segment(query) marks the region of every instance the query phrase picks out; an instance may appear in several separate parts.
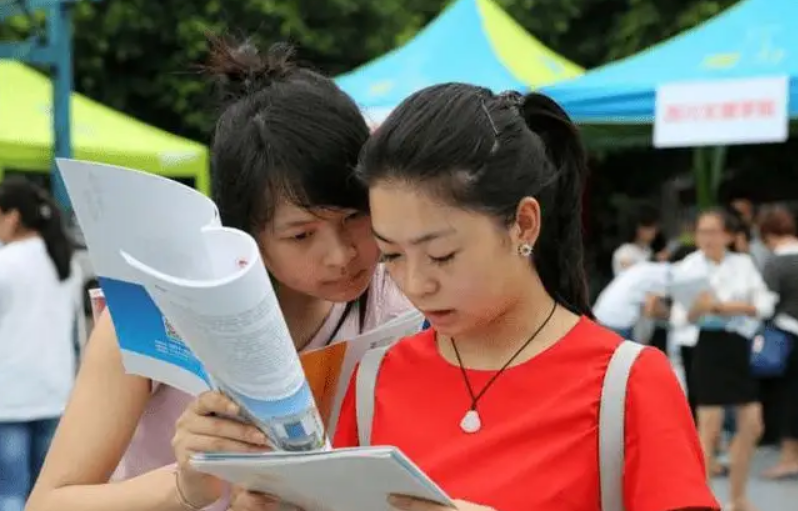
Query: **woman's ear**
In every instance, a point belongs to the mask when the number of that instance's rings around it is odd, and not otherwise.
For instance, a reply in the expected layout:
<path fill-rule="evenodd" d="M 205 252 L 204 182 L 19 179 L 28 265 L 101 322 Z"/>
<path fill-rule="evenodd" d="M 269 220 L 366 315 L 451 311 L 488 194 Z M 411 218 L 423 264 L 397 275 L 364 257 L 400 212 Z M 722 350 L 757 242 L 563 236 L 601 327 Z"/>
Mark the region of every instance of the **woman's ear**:
<path fill-rule="evenodd" d="M 513 228 L 513 240 L 516 245 L 526 244 L 534 248 L 540 235 L 541 221 L 541 211 L 539 202 L 534 197 L 524 197 L 519 203 L 516 212 L 516 219 Z"/>

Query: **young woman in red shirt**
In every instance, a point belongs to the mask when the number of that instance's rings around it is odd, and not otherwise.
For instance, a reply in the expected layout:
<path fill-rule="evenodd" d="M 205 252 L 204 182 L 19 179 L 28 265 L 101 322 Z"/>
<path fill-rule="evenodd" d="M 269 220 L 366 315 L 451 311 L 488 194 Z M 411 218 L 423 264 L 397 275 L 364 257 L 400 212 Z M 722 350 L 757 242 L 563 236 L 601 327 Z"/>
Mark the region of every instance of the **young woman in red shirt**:
<path fill-rule="evenodd" d="M 393 346 L 385 355 L 377 378 L 371 444 L 397 446 L 458 502 L 458 510 L 537 511 L 600 511 L 597 417 L 603 378 L 610 359 L 622 338 L 592 322 L 583 267 L 580 201 L 587 160 L 575 127 L 559 105 L 542 95 L 495 94 L 481 87 L 451 83 L 427 88 L 406 99 L 377 130 L 361 152 L 360 175 L 369 187 L 373 229 L 390 273 L 403 292 L 430 320 L 432 328 Z M 627 511 L 715 510 L 719 508 L 707 484 L 701 450 L 686 398 L 666 357 L 660 351 L 646 348 L 636 359 L 629 378 L 625 406 L 625 463 L 623 469 L 623 504 Z M 359 445 L 353 386 L 345 400 L 335 441 L 337 447 Z M 395 495 L 390 500 L 396 509 L 438 511 L 443 507 Z"/>

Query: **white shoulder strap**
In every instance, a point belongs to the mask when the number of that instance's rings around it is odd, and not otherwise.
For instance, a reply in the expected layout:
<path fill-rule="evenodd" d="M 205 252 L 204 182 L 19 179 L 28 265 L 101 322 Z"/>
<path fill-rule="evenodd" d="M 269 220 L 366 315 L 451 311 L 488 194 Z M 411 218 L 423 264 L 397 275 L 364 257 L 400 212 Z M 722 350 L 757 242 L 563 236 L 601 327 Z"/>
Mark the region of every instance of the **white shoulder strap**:
<path fill-rule="evenodd" d="M 356 417 L 359 440 L 359 445 L 364 447 L 371 445 L 371 434 L 374 411 L 377 378 L 382 361 L 389 347 L 385 346 L 371 349 L 367 351 L 360 363 L 356 376 L 355 386 L 356 410 Z"/>
<path fill-rule="evenodd" d="M 599 440 L 600 490 L 602 511 L 625 511 L 623 499 L 623 474 L 625 458 L 625 411 L 628 380 L 634 363 L 644 348 L 641 344 L 628 340 L 621 343 L 615 351 L 608 365 L 604 378 L 600 401 L 598 434 Z"/>

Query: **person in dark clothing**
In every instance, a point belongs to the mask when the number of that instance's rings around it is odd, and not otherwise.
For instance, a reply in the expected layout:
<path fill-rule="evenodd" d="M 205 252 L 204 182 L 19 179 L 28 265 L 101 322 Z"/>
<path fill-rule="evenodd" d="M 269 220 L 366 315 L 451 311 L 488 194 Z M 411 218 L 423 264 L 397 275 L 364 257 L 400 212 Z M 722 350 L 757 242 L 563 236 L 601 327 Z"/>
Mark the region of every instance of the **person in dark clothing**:
<path fill-rule="evenodd" d="M 779 408 L 779 414 L 781 421 L 781 454 L 779 462 L 764 473 L 765 478 L 780 479 L 787 477 L 798 477 L 798 350 L 796 346 L 798 342 L 798 241 L 795 218 L 788 209 L 782 206 L 771 206 L 762 211 L 759 220 L 759 228 L 763 241 L 773 253 L 764 268 L 763 277 L 769 288 L 780 296 L 773 319 L 773 325 L 792 337 L 793 347 L 784 377 L 780 380 L 782 404 Z"/>

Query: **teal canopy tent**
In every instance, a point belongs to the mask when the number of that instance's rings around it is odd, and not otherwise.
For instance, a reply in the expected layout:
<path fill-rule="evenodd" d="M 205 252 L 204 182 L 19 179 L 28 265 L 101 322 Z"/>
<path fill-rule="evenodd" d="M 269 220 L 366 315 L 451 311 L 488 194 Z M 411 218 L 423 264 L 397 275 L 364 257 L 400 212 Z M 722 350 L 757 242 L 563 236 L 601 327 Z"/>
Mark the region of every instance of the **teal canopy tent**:
<path fill-rule="evenodd" d="M 420 89 L 435 84 L 453 81 L 473 83 L 489 88 L 495 92 L 506 90 L 524 91 L 580 75 L 583 69 L 552 51 L 528 33 L 491 0 L 456 0 L 409 42 L 377 59 L 337 78 L 338 85 L 354 98 L 372 121 L 377 123 L 405 98 Z"/>
<path fill-rule="evenodd" d="M 584 126 L 584 131 L 592 147 L 646 146 L 652 143 L 651 125 L 654 121 L 656 90 L 662 84 L 685 81 L 704 81 L 761 77 L 789 77 L 788 109 L 791 119 L 798 119 L 798 0 L 742 0 L 733 6 L 705 23 L 630 57 L 593 69 L 577 78 L 544 87 L 543 91 L 558 101 L 575 121 Z M 694 151 L 694 166 L 699 203 L 706 206 L 714 202 L 725 161 L 725 147 L 717 147 L 712 152 L 699 148 Z"/>
<path fill-rule="evenodd" d="M 744 0 L 703 24 L 630 57 L 596 68 L 575 79 L 543 87 L 544 91 L 558 101 L 576 121 L 584 123 L 651 124 L 654 118 L 656 89 L 658 85 L 669 82 L 787 75 L 790 79 L 790 93 L 789 110 L 791 118 L 798 118 L 798 4 L 797 0 Z"/>

